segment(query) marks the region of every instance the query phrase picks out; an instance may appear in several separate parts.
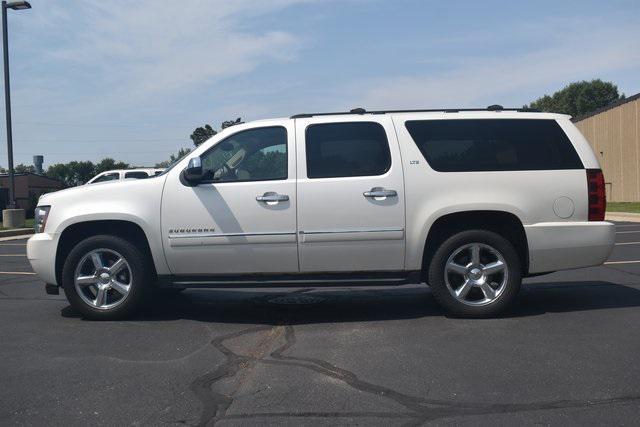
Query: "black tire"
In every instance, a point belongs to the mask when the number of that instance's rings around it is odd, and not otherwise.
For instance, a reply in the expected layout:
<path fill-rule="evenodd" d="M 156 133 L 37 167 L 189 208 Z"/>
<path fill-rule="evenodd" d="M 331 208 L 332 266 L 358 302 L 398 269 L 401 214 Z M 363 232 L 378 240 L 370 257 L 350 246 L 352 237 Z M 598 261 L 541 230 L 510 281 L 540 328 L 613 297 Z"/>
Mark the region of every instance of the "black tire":
<path fill-rule="evenodd" d="M 94 320 L 117 320 L 130 317 L 140 309 L 145 299 L 152 292 L 153 276 L 153 269 L 151 262 L 145 254 L 132 243 L 122 238 L 111 235 L 96 235 L 83 240 L 72 249 L 64 263 L 62 274 L 62 285 L 69 303 L 82 317 Z M 131 272 L 131 282 L 128 294 L 120 304 L 112 308 L 100 309 L 89 304 L 83 300 L 76 290 L 74 276 L 79 263 L 85 255 L 96 249 L 106 249 L 114 251 L 121 255 L 127 262 Z"/>
<path fill-rule="evenodd" d="M 518 293 L 521 285 L 522 275 L 521 261 L 512 243 L 499 234 L 485 230 L 467 230 L 455 234 L 446 239 L 436 250 L 428 266 L 427 282 L 432 290 L 435 299 L 441 305 L 448 315 L 466 318 L 484 318 L 497 316 L 512 304 Z M 504 288 L 494 300 L 483 305 L 470 305 L 461 301 L 453 296 L 447 285 L 445 278 L 446 265 L 449 258 L 459 249 L 475 243 L 486 245 L 498 251 L 504 260 L 507 273 Z"/>

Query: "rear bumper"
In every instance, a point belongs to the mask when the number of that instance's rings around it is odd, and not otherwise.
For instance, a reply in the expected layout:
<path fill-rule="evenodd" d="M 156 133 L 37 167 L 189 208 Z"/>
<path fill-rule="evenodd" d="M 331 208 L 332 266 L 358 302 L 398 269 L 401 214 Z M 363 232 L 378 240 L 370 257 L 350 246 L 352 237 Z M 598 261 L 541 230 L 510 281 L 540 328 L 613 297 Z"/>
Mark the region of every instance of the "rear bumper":
<path fill-rule="evenodd" d="M 615 239 L 615 224 L 603 222 L 565 222 L 532 224 L 524 227 L 527 238 L 529 250 L 529 273 L 538 273 L 600 265 L 605 262 L 614 247 Z"/>
<path fill-rule="evenodd" d="M 55 260 L 57 244 L 57 236 L 53 234 L 43 233 L 39 233 L 33 235 L 27 242 L 27 257 L 34 271 L 45 283 L 58 285 L 55 272 Z"/>

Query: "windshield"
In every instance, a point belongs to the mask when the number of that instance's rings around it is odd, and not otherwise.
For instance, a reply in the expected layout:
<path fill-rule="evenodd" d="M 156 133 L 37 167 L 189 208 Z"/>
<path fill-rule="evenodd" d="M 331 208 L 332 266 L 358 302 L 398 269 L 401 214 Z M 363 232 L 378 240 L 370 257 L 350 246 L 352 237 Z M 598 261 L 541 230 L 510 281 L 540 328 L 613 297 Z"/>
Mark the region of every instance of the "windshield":
<path fill-rule="evenodd" d="M 182 156 L 176 160 L 163 171 L 155 175 L 156 176 L 162 176 L 166 174 L 171 170 L 183 159 L 192 153 L 193 152 L 189 151 Z"/>

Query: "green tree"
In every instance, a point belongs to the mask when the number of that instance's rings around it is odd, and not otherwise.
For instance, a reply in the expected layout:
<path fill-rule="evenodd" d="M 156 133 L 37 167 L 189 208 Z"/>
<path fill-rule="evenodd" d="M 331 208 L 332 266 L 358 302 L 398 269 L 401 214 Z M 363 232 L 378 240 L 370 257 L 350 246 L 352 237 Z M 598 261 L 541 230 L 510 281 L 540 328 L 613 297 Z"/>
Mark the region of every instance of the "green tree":
<path fill-rule="evenodd" d="M 225 129 L 232 126 L 243 123 L 240 117 L 235 120 L 223 121 L 221 124 L 221 129 Z"/>
<path fill-rule="evenodd" d="M 191 149 L 187 148 L 180 148 L 178 152 L 175 154 L 171 154 L 169 160 L 166 160 L 162 162 L 156 163 L 155 167 L 160 168 L 166 168 L 172 165 L 172 164 L 176 162 L 186 155 L 191 152 Z"/>
<path fill-rule="evenodd" d="M 35 173 L 35 167 L 32 165 L 19 164 L 14 167 L 14 173 Z"/>
<path fill-rule="evenodd" d="M 126 169 L 131 166 L 127 163 L 119 161 L 118 162 L 111 158 L 105 158 L 95 165 L 94 176 L 105 171 L 116 169 Z"/>
<path fill-rule="evenodd" d="M 83 184 L 97 174 L 95 171 L 95 165 L 90 161 L 72 161 L 65 164 L 60 163 L 49 166 L 46 172 L 47 176 L 63 181 L 68 186 L 75 186 Z"/>
<path fill-rule="evenodd" d="M 624 98 L 624 94 L 619 94 L 617 86 L 610 82 L 604 82 L 599 79 L 589 81 L 583 81 L 572 83 L 550 96 L 546 95 L 532 102 L 528 107 L 538 109 L 542 111 L 566 114 L 576 117 L 584 115 Z"/>
<path fill-rule="evenodd" d="M 217 133 L 217 131 L 212 128 L 209 124 L 205 124 L 204 127 L 200 127 L 196 128 L 190 136 L 190 138 L 193 142 L 196 147 L 197 147 L 204 142 Z"/>
<path fill-rule="evenodd" d="M 218 133 L 215 129 L 212 128 L 209 124 L 205 124 L 203 127 L 199 127 L 194 130 L 190 137 L 196 147 Z M 225 129 L 232 126 L 243 123 L 240 117 L 234 120 L 223 121 L 221 124 L 221 129 Z"/>
<path fill-rule="evenodd" d="M 280 151 L 270 151 L 265 153 L 264 151 L 257 151 L 243 161 L 241 168 L 250 171 L 252 179 L 272 179 L 280 176 L 282 172 L 287 170 L 287 158 L 285 153 Z"/>
<path fill-rule="evenodd" d="M 68 163 L 69 168 L 71 173 L 71 177 L 72 185 L 81 185 L 85 183 L 98 173 L 96 170 L 96 166 L 90 161 L 73 161 Z"/>
<path fill-rule="evenodd" d="M 52 178 L 57 179 L 63 182 L 68 186 L 71 186 L 72 177 L 72 173 L 70 168 L 68 164 L 58 163 L 49 166 L 46 171 L 45 175 Z"/>

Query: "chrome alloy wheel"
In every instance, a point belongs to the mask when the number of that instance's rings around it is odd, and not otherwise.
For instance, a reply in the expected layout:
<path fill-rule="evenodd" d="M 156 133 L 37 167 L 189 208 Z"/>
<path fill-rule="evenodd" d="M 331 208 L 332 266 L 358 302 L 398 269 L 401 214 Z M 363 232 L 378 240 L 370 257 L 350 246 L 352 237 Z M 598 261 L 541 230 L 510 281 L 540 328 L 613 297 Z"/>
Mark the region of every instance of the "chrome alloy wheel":
<path fill-rule="evenodd" d="M 464 304 L 474 306 L 482 306 L 494 302 L 504 291 L 507 285 L 508 277 L 508 269 L 506 261 L 500 252 L 487 244 L 479 243 L 470 243 L 462 246 L 454 251 L 447 260 L 444 273 L 446 286 L 452 296 Z"/>
<path fill-rule="evenodd" d="M 121 304 L 127 297 L 130 291 L 133 278 L 131 269 L 124 257 L 117 252 L 110 249 L 103 248 L 93 250 L 82 257 L 76 268 L 74 275 L 74 283 L 76 292 L 86 304 L 94 308 L 105 310 L 113 308 Z"/>

